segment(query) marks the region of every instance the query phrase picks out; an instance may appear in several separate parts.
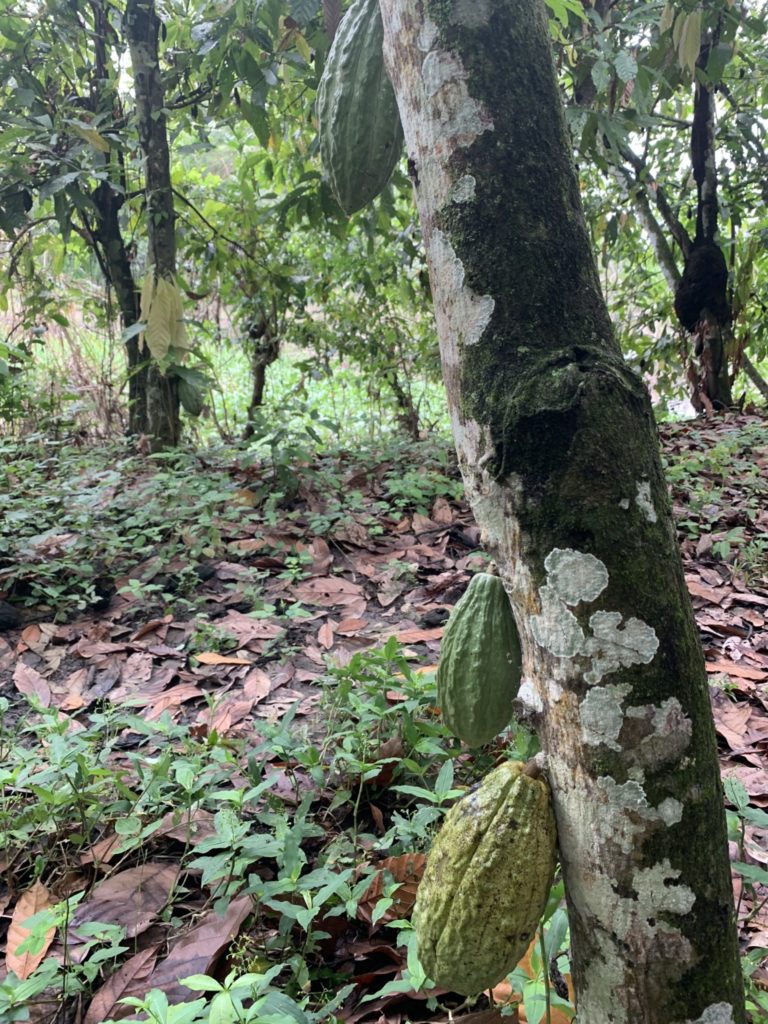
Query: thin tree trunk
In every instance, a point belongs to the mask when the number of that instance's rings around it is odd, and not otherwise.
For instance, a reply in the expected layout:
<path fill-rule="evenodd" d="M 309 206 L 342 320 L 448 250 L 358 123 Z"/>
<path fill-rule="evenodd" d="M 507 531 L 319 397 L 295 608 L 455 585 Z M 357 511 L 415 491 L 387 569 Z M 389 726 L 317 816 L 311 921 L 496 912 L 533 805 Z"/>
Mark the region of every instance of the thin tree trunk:
<path fill-rule="evenodd" d="M 153 266 L 156 277 L 174 278 L 176 266 L 175 237 L 175 221 L 163 84 L 160 71 L 158 42 L 160 25 L 153 0 L 128 0 L 125 17 L 125 27 L 131 55 L 139 135 L 145 162 L 146 208 L 149 248 L 148 262 Z M 147 378 L 147 424 L 153 450 L 178 446 L 180 435 L 178 380 L 172 373 L 164 374 L 154 360 L 149 363 Z"/>
<path fill-rule="evenodd" d="M 101 261 L 107 276 L 108 283 L 114 290 L 120 312 L 121 325 L 124 330 L 133 326 L 139 321 L 139 297 L 134 280 L 119 221 L 119 211 L 124 200 L 122 196 L 109 181 L 103 181 L 93 193 L 92 197 L 97 211 L 94 239 L 101 249 Z M 146 403 L 147 377 L 147 355 L 140 352 L 137 336 L 126 341 L 128 368 L 129 419 L 129 433 L 136 436 L 149 433 Z"/>
<path fill-rule="evenodd" d="M 257 318 L 251 321 L 248 331 L 249 342 L 251 346 L 251 378 L 252 386 L 251 397 L 246 416 L 246 424 L 242 437 L 247 440 L 254 436 L 256 415 L 263 403 L 266 385 L 267 368 L 279 358 L 280 339 L 277 333 L 277 312 L 273 306 L 271 317 L 262 307 Z"/>
<path fill-rule="evenodd" d="M 571 927 L 573 975 L 581 1024 L 743 1024 L 745 1017 L 732 901 L 722 793 L 704 664 L 682 572 L 647 392 L 624 364 L 603 301 L 584 223 L 549 45 L 548 23 L 541 0 L 380 0 L 385 29 L 385 60 L 398 97 L 429 263 L 447 395 L 466 492 L 510 594 L 525 650 L 520 702 L 537 727 L 552 783 Z"/>

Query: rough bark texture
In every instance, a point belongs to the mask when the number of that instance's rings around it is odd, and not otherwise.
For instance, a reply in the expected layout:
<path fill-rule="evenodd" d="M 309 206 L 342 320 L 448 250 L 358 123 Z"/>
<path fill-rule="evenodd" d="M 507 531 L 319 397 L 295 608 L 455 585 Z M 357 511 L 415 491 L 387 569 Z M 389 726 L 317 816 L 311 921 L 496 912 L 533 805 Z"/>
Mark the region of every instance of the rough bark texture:
<path fill-rule="evenodd" d="M 148 263 L 154 267 L 156 276 L 170 278 L 175 275 L 175 221 L 163 84 L 160 72 L 158 42 L 160 24 L 153 0 L 130 0 L 126 6 L 125 27 L 131 55 L 139 137 L 145 160 L 146 208 L 149 248 Z M 177 446 L 180 435 L 178 379 L 170 373 L 164 375 L 153 361 L 147 373 L 147 421 L 152 447 L 158 449 Z"/>
<path fill-rule="evenodd" d="M 448 401 L 467 494 L 508 587 L 524 648 L 521 700 L 539 731 L 554 795 L 572 933 L 573 971 L 581 1024 L 742 1024 L 744 1015 L 720 780 L 703 660 L 683 578 L 648 395 L 622 361 L 600 291 L 582 215 L 541 0 L 380 0 L 385 26 L 385 58 L 398 98 L 429 262 Z"/>

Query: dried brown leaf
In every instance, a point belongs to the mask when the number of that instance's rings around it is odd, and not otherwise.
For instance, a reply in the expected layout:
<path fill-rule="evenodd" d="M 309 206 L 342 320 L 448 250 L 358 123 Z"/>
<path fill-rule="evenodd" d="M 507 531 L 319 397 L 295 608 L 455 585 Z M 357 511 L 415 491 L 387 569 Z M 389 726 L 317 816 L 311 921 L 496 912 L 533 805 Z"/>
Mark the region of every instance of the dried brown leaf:
<path fill-rule="evenodd" d="M 140 952 L 124 963 L 94 995 L 82 1024 L 97 1024 L 108 1019 L 119 1019 L 134 1013 L 131 1007 L 117 1005 L 119 1000 L 128 995 L 137 987 L 143 994 L 147 991 L 146 980 L 155 968 L 158 952 L 157 947 L 151 947 Z"/>
<path fill-rule="evenodd" d="M 25 980 L 33 973 L 43 960 L 53 940 L 55 931 L 53 927 L 47 931 L 41 949 L 34 953 L 28 952 L 18 953 L 18 949 L 31 933 L 24 923 L 35 914 L 50 907 L 51 903 L 49 892 L 41 882 L 37 881 L 19 899 L 14 910 L 8 930 L 5 963 L 8 970 L 14 972 L 20 980 Z"/>
<path fill-rule="evenodd" d="M 43 707 L 49 707 L 51 703 L 51 692 L 48 683 L 38 671 L 20 660 L 16 666 L 13 676 L 13 683 L 19 692 L 28 696 L 35 696 Z"/>

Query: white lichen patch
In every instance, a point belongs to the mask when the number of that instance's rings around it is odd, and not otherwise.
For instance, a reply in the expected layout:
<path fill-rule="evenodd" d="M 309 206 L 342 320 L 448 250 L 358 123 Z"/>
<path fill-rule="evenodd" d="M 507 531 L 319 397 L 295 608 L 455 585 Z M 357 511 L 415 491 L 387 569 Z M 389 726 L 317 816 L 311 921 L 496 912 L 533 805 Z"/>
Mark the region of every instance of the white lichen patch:
<path fill-rule="evenodd" d="M 436 23 L 426 17 L 421 23 L 417 40 L 417 47 L 421 52 L 426 53 L 433 49 L 437 40 L 439 32 Z"/>
<path fill-rule="evenodd" d="M 583 677 L 594 686 L 608 673 L 637 664 L 647 664 L 653 659 L 660 644 L 653 628 L 633 617 L 624 622 L 620 612 L 596 611 L 589 620 L 591 635 L 585 635 L 576 617 L 568 606 L 594 601 L 607 587 L 609 578 L 606 566 L 593 555 L 568 549 L 554 548 L 543 562 L 547 573 L 546 583 L 539 589 L 540 613 L 531 617 L 531 629 L 536 642 L 558 658 L 586 657 L 591 662 Z"/>
<path fill-rule="evenodd" d="M 657 522 L 658 517 L 653 502 L 651 492 L 651 487 L 649 481 L 637 481 L 637 487 L 636 504 L 649 522 L 653 523 Z"/>
<path fill-rule="evenodd" d="M 470 146 L 483 131 L 493 130 L 493 123 L 484 113 L 482 106 L 470 96 L 466 83 L 467 73 L 457 55 L 449 51 L 432 49 L 425 56 L 422 65 L 422 80 L 427 99 L 430 103 L 432 118 L 441 125 L 450 149 Z"/>
<path fill-rule="evenodd" d="M 402 5 L 386 2 L 381 8 L 384 27 L 384 60 L 390 75 L 398 84 L 398 94 L 408 154 L 418 169 L 417 199 L 428 259 L 433 263 L 430 238 L 438 213 L 450 200 L 451 191 L 455 183 L 450 158 L 457 148 L 469 148 L 482 133 L 494 130 L 493 120 L 484 105 L 470 95 L 467 72 L 456 52 L 441 48 L 438 28 L 434 20 L 428 17 L 414 19 L 411 11 Z M 457 6 L 456 14 L 468 23 L 482 16 L 483 6 L 475 1 Z M 442 294 L 435 294 L 437 308 L 442 301 Z M 406 81 L 409 86 L 400 88 Z M 439 275 L 432 278 L 439 282 Z"/>
<path fill-rule="evenodd" d="M 601 611 L 593 614 L 590 619 L 590 626 L 594 635 L 585 639 L 581 652 L 592 659 L 591 669 L 585 673 L 585 680 L 591 684 L 596 684 L 607 674 L 624 667 L 651 662 L 659 646 L 659 642 L 654 630 L 642 621 L 633 617 L 623 623 L 621 613 Z"/>
<path fill-rule="evenodd" d="M 623 510 L 629 510 L 631 504 L 629 498 L 624 498 L 619 501 L 619 507 Z"/>
<path fill-rule="evenodd" d="M 439 273 L 443 275 L 451 297 L 449 301 L 444 302 L 436 313 L 441 320 L 445 320 L 451 344 L 447 352 L 449 358 L 458 361 L 460 347 L 477 344 L 488 325 L 495 307 L 494 299 L 489 295 L 479 295 L 465 285 L 465 270 L 447 236 L 441 230 L 435 230 L 432 237 L 432 261 L 434 266 L 439 266 Z"/>
<path fill-rule="evenodd" d="M 569 549 L 554 548 L 545 560 L 544 566 L 547 571 L 547 583 L 566 604 L 574 606 L 582 602 L 590 602 L 596 599 L 608 584 L 608 574 L 606 566 L 593 555 Z"/>
<path fill-rule="evenodd" d="M 628 987 L 640 992 L 645 978 L 652 976 L 659 989 L 676 984 L 695 962 L 696 952 L 684 931 L 696 896 L 667 858 L 649 864 L 640 858 L 645 841 L 682 818 L 683 808 L 679 801 L 666 797 L 655 807 L 649 800 L 641 778 L 620 783 L 606 775 L 584 785 L 571 760 L 549 750 L 547 771 L 554 791 L 563 870 L 575 916 L 589 932 L 591 963 L 600 968 L 586 972 L 580 998 L 580 1017 L 590 1024 L 637 1024 L 640 1016 L 628 1002 L 615 996 Z M 628 943 L 634 959 L 627 959 Z"/>
<path fill-rule="evenodd" d="M 670 797 L 662 801 L 657 808 L 660 817 L 667 826 L 671 826 L 681 821 L 684 807 L 680 801 Z"/>
<path fill-rule="evenodd" d="M 487 24 L 491 11 L 491 0 L 454 0 L 450 21 L 455 24 L 468 28 L 477 28 Z"/>
<path fill-rule="evenodd" d="M 704 1010 L 703 1014 L 695 1020 L 687 1020 L 683 1024 L 735 1024 L 732 1005 L 725 1002 L 712 1004 Z"/>
<path fill-rule="evenodd" d="M 683 754 L 690 744 L 692 733 L 692 722 L 685 713 L 679 700 L 672 696 L 659 705 L 643 705 L 627 708 L 626 717 L 635 721 L 647 731 L 634 746 L 631 755 L 633 764 L 642 766 L 657 767 L 665 763 L 679 761 Z"/>
<path fill-rule="evenodd" d="M 540 714 L 544 709 L 544 704 L 541 695 L 531 679 L 525 677 L 522 681 L 515 699 L 524 711 L 530 714 Z"/>
<path fill-rule="evenodd" d="M 462 203 L 469 202 L 474 199 L 476 187 L 476 180 L 474 176 L 468 174 L 460 177 L 451 190 L 450 197 L 451 201 L 455 203 Z"/>
<path fill-rule="evenodd" d="M 624 721 L 623 700 L 632 689 L 629 685 L 624 684 L 615 686 L 597 687 L 590 691 L 579 707 L 579 712 L 582 730 L 582 740 L 586 745 L 597 746 L 603 744 L 614 750 L 620 750 L 621 746 L 617 741 Z"/>
<path fill-rule="evenodd" d="M 598 779 L 598 788 L 604 799 L 603 805 L 604 811 L 600 821 L 599 834 L 604 841 L 610 841 L 618 845 L 625 854 L 629 854 L 636 846 L 637 838 L 646 832 L 648 825 L 660 819 L 658 812 L 649 805 L 645 791 L 639 783 L 631 780 L 621 784 L 616 783 L 614 779 L 606 776 Z"/>
<path fill-rule="evenodd" d="M 541 608 L 540 613 L 531 618 L 531 628 L 535 641 L 555 656 L 561 658 L 572 658 L 581 652 L 585 639 L 584 634 L 575 616 L 566 606 L 553 588 L 546 585 L 539 590 Z"/>
<path fill-rule="evenodd" d="M 633 879 L 633 885 L 647 918 L 654 920 L 659 913 L 683 915 L 690 913 L 696 898 L 694 892 L 687 886 L 678 882 L 682 871 L 673 867 L 667 858 L 651 867 L 636 870 Z"/>

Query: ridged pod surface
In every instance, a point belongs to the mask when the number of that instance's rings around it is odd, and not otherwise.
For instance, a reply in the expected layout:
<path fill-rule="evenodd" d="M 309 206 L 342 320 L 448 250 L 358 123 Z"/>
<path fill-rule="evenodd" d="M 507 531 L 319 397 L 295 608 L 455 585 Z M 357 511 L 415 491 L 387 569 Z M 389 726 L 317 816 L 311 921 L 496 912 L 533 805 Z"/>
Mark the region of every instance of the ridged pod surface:
<path fill-rule="evenodd" d="M 452 732 L 471 746 L 479 746 L 491 740 L 508 724 L 512 716 L 512 702 L 517 694 L 521 677 L 521 651 L 518 633 L 509 600 L 500 577 L 486 573 L 478 573 L 471 580 L 467 589 L 455 607 L 444 631 L 437 674 L 437 696 L 443 719 Z"/>
<path fill-rule="evenodd" d="M 322 160 L 337 200 L 348 215 L 362 208 L 382 191 L 389 180 L 400 156 L 403 143 L 403 133 L 394 91 L 384 68 L 383 53 L 383 27 L 378 0 L 355 0 L 343 18 L 334 38 L 318 88 L 316 107 L 319 124 L 319 137 Z"/>
<path fill-rule="evenodd" d="M 440 986 L 471 996 L 499 983 L 523 957 L 535 933 L 548 898 L 556 863 L 556 831 L 549 788 L 545 780 L 529 776 L 522 762 L 507 762 L 490 773 L 477 790 L 464 797 L 450 810 L 430 850 L 413 912 L 419 960 L 426 974 Z"/>

